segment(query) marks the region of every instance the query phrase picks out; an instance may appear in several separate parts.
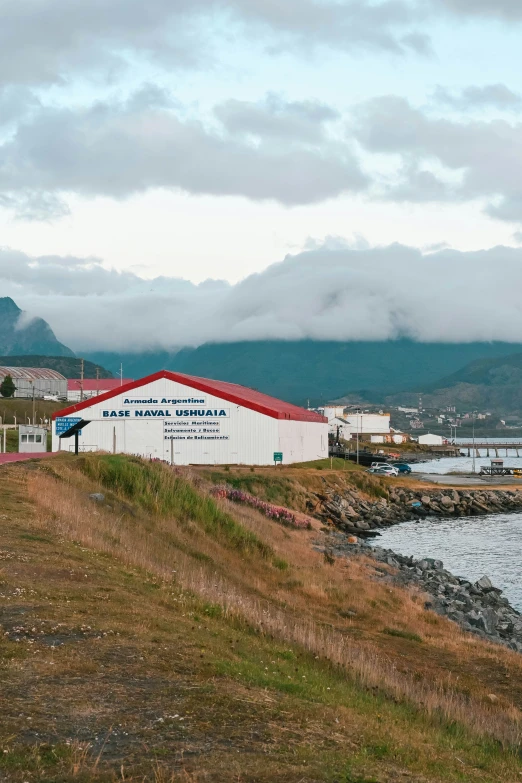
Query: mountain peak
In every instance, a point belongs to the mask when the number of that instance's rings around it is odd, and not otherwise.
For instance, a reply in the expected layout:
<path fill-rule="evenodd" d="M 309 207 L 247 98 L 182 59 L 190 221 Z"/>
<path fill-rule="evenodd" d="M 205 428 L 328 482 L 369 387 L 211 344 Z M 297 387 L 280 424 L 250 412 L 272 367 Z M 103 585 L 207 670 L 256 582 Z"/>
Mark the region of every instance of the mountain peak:
<path fill-rule="evenodd" d="M 19 316 L 22 312 L 11 297 L 0 297 L 0 318 L 3 316 L 7 316 L 11 314 L 15 316 Z"/>
<path fill-rule="evenodd" d="M 11 297 L 0 297 L 0 355 L 30 355 L 75 356 L 69 348 L 58 341 L 51 328 L 47 322 L 40 318 L 35 318 L 29 321 L 24 325 L 18 325 L 23 312 Z"/>

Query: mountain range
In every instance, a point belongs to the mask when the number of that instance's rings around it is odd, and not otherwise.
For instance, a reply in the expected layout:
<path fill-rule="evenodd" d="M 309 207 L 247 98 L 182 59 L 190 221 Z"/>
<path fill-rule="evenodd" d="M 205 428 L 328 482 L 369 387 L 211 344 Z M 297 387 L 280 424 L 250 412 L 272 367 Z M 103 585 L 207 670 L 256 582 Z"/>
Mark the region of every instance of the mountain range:
<path fill-rule="evenodd" d="M 124 376 L 138 378 L 161 369 L 165 369 L 242 384 L 298 404 L 320 404 L 352 394 L 378 404 L 391 397 L 403 399 L 408 392 L 430 394 L 435 399 L 457 399 L 474 405 L 479 397 L 495 408 L 507 404 L 522 409 L 522 353 L 522 344 L 498 342 L 447 343 L 421 343 L 406 339 L 389 341 L 259 341 L 227 343 L 208 343 L 196 348 L 169 352 L 165 350 L 132 353 L 86 352 L 83 357 L 103 369 L 101 377 L 119 373 L 122 364 Z M 50 326 L 39 317 L 28 322 L 12 298 L 0 298 L 0 352 L 5 358 L 16 356 L 18 361 L 41 365 L 36 356 L 43 357 L 42 362 L 57 369 L 60 357 L 74 357 L 73 351 L 58 341 Z M 64 374 L 76 375 L 71 365 Z"/>
<path fill-rule="evenodd" d="M 318 404 L 355 393 L 369 401 L 382 402 L 387 395 L 408 390 L 419 392 L 473 361 L 487 359 L 492 360 L 522 350 L 522 345 L 506 343 L 420 343 L 403 339 L 383 342 L 289 341 L 261 341 L 205 344 L 195 349 L 185 349 L 173 354 L 162 352 L 123 355 L 104 353 L 89 354 L 89 358 L 117 373 L 122 362 L 124 375 L 136 378 L 162 368 L 194 375 L 236 382 L 302 405 L 307 403 Z"/>

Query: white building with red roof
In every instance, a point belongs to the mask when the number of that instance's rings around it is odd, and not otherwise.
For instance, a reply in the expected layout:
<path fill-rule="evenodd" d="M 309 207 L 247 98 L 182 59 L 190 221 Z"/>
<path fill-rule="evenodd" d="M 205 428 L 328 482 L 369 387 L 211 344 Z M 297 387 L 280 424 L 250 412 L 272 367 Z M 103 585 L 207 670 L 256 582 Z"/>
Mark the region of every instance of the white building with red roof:
<path fill-rule="evenodd" d="M 195 377 L 163 370 L 140 380 L 120 385 L 105 393 L 74 404 L 53 415 L 53 451 L 75 449 L 74 429 L 80 432 L 77 437 L 79 451 L 100 451 L 132 454 L 180 465 L 197 464 L 211 465 L 220 464 L 269 465 L 281 460 L 286 464 L 320 459 L 328 456 L 328 420 L 316 413 L 236 384 Z"/>
<path fill-rule="evenodd" d="M 70 402 L 82 401 L 108 392 L 117 389 L 122 386 L 132 382 L 132 379 L 108 378 L 101 378 L 97 379 L 67 379 L 67 401 Z"/>

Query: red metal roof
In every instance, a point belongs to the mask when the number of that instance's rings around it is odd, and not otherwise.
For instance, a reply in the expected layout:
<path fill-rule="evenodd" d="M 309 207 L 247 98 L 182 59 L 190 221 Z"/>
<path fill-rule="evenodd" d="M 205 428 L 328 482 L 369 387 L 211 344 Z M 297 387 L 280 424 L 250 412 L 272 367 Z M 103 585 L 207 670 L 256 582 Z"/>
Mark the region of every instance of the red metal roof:
<path fill-rule="evenodd" d="M 84 392 L 95 392 L 99 390 L 102 393 L 118 388 L 123 385 L 131 383 L 133 379 L 123 379 L 117 378 L 115 379 L 84 379 L 83 384 L 83 388 Z M 67 384 L 68 391 L 80 391 L 80 384 L 82 383 L 80 379 L 68 379 Z"/>
<path fill-rule="evenodd" d="M 119 395 L 137 389 L 150 383 L 164 378 L 218 397 L 227 401 L 250 409 L 276 419 L 281 419 L 324 423 L 328 420 L 319 414 L 269 396 L 255 390 L 232 383 L 202 378 L 163 370 L 133 382 L 125 384 L 98 396 L 85 401 L 76 403 L 54 414 L 52 418 L 67 416 Z"/>

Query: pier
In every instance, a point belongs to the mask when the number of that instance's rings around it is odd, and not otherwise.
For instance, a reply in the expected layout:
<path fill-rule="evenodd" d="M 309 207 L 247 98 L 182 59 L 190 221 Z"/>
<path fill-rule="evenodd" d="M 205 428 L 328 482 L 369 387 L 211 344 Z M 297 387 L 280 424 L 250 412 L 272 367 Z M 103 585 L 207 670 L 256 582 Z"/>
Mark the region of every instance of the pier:
<path fill-rule="evenodd" d="M 461 451 L 467 451 L 467 456 L 470 457 L 475 449 L 475 456 L 480 457 L 480 450 L 486 450 L 486 457 L 490 457 L 492 451 L 496 457 L 500 456 L 499 452 L 505 452 L 505 456 L 508 456 L 508 451 L 512 450 L 516 452 L 516 456 L 520 457 L 520 451 L 522 451 L 522 441 L 503 442 L 493 443 L 490 441 L 480 441 L 475 439 L 475 442 L 471 441 L 467 442 L 459 442 L 455 444 Z"/>

